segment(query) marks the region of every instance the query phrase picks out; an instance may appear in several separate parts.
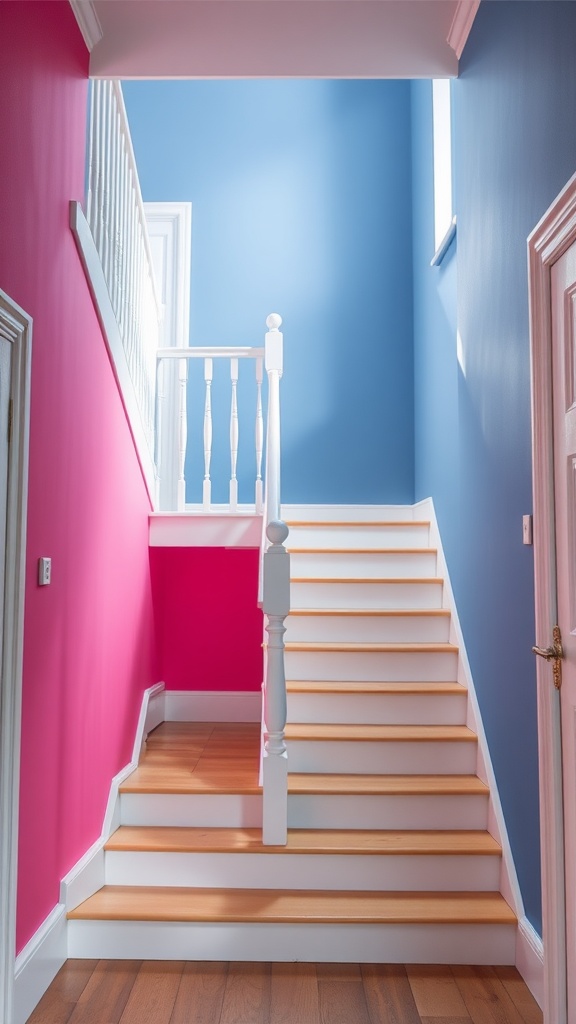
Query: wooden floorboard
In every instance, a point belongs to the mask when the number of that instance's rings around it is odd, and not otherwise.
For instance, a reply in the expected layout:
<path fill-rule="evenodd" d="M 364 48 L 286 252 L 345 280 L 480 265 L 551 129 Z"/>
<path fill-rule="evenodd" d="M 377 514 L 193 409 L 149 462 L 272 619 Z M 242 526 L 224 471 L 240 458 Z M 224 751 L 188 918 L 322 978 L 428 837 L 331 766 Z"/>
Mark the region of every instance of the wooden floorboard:
<path fill-rule="evenodd" d="M 260 723 L 209 723 L 165 722 L 149 734 L 144 752 L 138 767 L 120 787 L 122 793 L 180 794 L 184 793 L 259 794 Z"/>
<path fill-rule="evenodd" d="M 514 967 L 472 967 L 285 963 L 267 964 L 205 962 L 125 961 L 67 961 L 29 1019 L 28 1024 L 146 1024 L 393 1024 L 542 1024 L 542 1013 Z"/>

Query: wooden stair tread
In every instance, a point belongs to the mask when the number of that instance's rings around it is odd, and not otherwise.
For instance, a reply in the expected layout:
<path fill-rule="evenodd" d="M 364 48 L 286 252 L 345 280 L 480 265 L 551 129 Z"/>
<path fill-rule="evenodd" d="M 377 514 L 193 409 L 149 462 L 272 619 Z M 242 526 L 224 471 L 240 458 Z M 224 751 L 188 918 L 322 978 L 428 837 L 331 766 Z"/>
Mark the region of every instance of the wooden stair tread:
<path fill-rule="evenodd" d="M 413 642 L 393 643 L 354 642 L 350 643 L 342 642 L 288 641 L 285 645 L 286 651 L 299 652 L 329 652 L 384 653 L 458 653 L 458 646 L 445 642 L 429 642 L 417 643 Z"/>
<path fill-rule="evenodd" d="M 415 855 L 501 855 L 501 847 L 487 831 L 458 830 L 402 831 L 398 830 L 288 829 L 287 846 L 263 846 L 261 828 L 215 828 L 120 826 L 105 844 L 105 851 L 124 852 L 176 852 L 261 854 Z"/>
<path fill-rule="evenodd" d="M 433 617 L 450 618 L 450 611 L 446 609 L 341 609 L 335 608 L 331 609 L 299 608 L 290 610 L 290 616 L 304 616 L 327 617 L 333 616 L 360 617 L 381 617 L 385 618 L 406 617 Z"/>
<path fill-rule="evenodd" d="M 233 922 L 332 923 L 409 924 L 432 923 L 447 924 L 488 923 L 513 925 L 517 922 L 515 914 L 500 894 L 493 892 L 426 892 L 332 891 L 240 889 L 205 889 L 174 887 L 106 886 L 67 915 L 70 920 L 163 921 L 188 922 Z"/>
<path fill-rule="evenodd" d="M 409 742 L 417 741 L 448 742 L 477 742 L 477 735 L 465 725 L 399 725 L 375 724 L 288 723 L 285 730 L 286 740 L 357 741 L 386 741 Z"/>
<path fill-rule="evenodd" d="M 357 681 L 316 681 L 290 680 L 286 683 L 287 692 L 291 693 L 360 694 L 425 694 L 436 695 L 443 694 L 466 695 L 468 690 L 461 684 L 457 682 L 431 682 Z"/>
<path fill-rule="evenodd" d="M 286 525 L 290 528 L 315 527 L 328 528 L 353 527 L 373 527 L 415 528 L 430 527 L 430 521 L 401 520 L 397 521 L 386 520 L 382 521 L 378 520 L 367 521 L 313 520 L 286 520 Z"/>
<path fill-rule="evenodd" d="M 228 795 L 261 795 L 262 789 L 258 782 L 258 764 L 253 767 L 250 780 L 239 780 L 238 773 L 230 772 L 219 774 L 216 770 L 205 777 L 177 767 L 160 772 L 153 767 L 136 769 L 119 788 L 121 794 L 151 794 Z"/>
<path fill-rule="evenodd" d="M 489 787 L 475 775 L 384 775 L 360 774 L 295 773 L 288 773 L 288 792 L 292 795 L 347 795 L 394 796 L 427 795 L 439 796 L 454 795 L 477 795 L 488 796 Z"/>

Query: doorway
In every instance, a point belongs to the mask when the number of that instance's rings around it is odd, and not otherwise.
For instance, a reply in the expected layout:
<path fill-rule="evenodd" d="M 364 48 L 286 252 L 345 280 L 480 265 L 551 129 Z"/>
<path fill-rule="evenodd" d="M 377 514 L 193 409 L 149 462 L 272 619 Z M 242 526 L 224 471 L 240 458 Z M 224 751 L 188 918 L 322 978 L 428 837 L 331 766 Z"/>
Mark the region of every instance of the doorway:
<path fill-rule="evenodd" d="M 576 912 L 569 899 L 576 886 L 576 778 L 572 770 L 576 753 L 576 652 L 576 557 L 576 360 L 576 174 L 543 217 L 528 239 L 532 375 L 534 527 L 536 643 L 548 657 L 537 658 L 543 911 L 543 935 L 545 954 L 544 1024 L 564 1024 L 576 1018 L 576 981 L 566 965 L 576 957 Z"/>
<path fill-rule="evenodd" d="M 32 319 L 0 290 L 0 1018 L 8 1024 L 12 1024 L 14 981 L 20 738 L 24 607 L 28 460 L 30 403 L 30 379 Z"/>

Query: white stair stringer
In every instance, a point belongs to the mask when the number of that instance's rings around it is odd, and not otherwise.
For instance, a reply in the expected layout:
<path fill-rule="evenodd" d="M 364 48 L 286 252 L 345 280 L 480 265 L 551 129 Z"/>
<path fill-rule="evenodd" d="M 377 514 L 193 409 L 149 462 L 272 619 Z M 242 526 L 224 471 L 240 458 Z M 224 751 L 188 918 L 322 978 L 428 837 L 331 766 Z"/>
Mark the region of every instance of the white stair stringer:
<path fill-rule="evenodd" d="M 444 587 L 436 549 L 430 547 L 430 526 L 416 508 L 327 507 L 283 509 L 290 527 L 291 607 L 286 636 L 288 787 L 288 847 L 260 848 L 261 797 L 246 793 L 132 793 L 124 785 L 120 805 L 121 827 L 105 846 L 105 888 L 69 915 L 69 957 L 281 961 L 509 964 L 515 963 L 517 917 L 500 895 L 502 872 L 501 848 L 488 832 L 491 810 L 489 787 L 476 775 L 479 757 L 466 685 L 461 682 L 459 651 L 444 600 Z"/>

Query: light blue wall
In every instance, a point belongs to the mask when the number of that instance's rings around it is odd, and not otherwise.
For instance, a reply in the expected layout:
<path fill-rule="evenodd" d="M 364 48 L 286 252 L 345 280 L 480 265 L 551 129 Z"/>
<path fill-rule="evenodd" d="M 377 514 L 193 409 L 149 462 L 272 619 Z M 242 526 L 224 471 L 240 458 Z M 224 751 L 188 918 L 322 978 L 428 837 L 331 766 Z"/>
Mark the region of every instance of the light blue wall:
<path fill-rule="evenodd" d="M 533 569 L 532 549 L 522 546 L 521 517 L 531 510 L 531 469 L 530 382 L 526 238 L 576 167 L 576 4 L 559 2 L 516 2 L 482 3 L 461 62 L 460 79 L 453 84 L 458 254 L 437 270 L 426 267 L 432 245 L 429 178 L 424 172 L 431 140 L 424 132 L 429 85 L 413 85 L 415 194 L 416 464 L 416 496 L 434 495 L 467 647 L 499 786 L 528 917 L 541 929 L 535 670 L 530 648 L 534 640 Z M 458 326 L 461 337 L 461 366 L 456 354 L 453 283 L 458 263 Z"/>
<path fill-rule="evenodd" d="M 410 86 L 408 82 L 278 81 L 125 83 L 124 90 L 144 200 L 190 200 L 193 204 L 191 344 L 261 344 L 267 312 L 282 313 L 285 333 L 285 374 L 282 384 L 283 500 L 299 502 L 404 502 L 413 500 L 413 391 L 410 148 Z M 251 500 L 248 482 L 253 472 L 252 430 L 240 464 L 241 501 Z M 189 464 L 187 474 L 191 482 L 188 500 L 199 500 L 200 473 Z M 200 411 L 191 418 L 192 447 L 200 457 Z M 226 444 L 214 450 L 217 470 L 226 479 Z M 225 397 L 216 395 L 216 404 L 226 418 Z M 242 391 L 248 406 L 254 396 Z M 226 499 L 221 487 L 215 500 Z"/>

